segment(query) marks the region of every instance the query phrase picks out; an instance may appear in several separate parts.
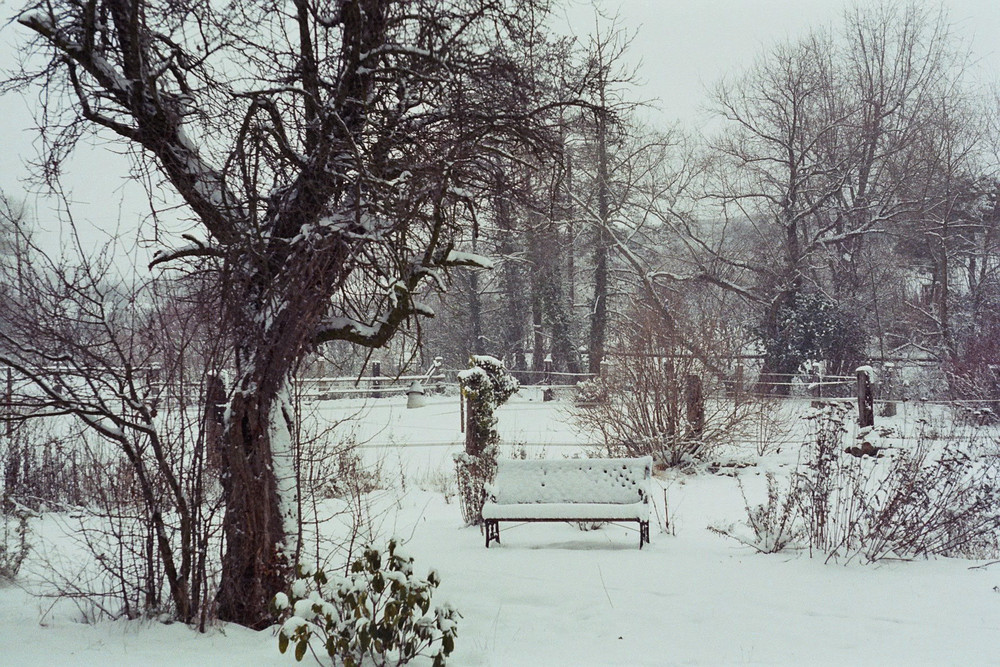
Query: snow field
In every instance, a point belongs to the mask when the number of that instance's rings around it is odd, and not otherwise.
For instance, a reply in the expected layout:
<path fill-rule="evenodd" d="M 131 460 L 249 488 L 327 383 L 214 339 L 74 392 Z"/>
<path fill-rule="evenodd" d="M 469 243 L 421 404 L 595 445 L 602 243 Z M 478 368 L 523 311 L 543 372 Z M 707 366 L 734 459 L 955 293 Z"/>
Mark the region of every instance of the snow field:
<path fill-rule="evenodd" d="M 706 530 L 707 526 L 740 523 L 746 515 L 736 476 L 752 499 L 762 499 L 767 471 L 786 476 L 795 463 L 803 432 L 800 424 L 784 436 L 790 444 L 749 467 L 726 466 L 727 460 L 754 462 L 757 457 L 743 446 L 719 454 L 719 474 L 664 472 L 654 481 L 650 544 L 640 552 L 635 525 L 607 525 L 588 531 L 567 523 L 503 525 L 500 545 L 485 549 L 480 531 L 462 526 L 457 500 L 442 493 L 453 478 L 451 454 L 461 449 L 457 397 L 433 397 L 427 407 L 408 411 L 402 398 L 371 402 L 329 401 L 317 405 L 323 421 L 352 416 L 351 425 L 366 462 L 381 465 L 383 483 L 391 488 L 368 497 L 381 547 L 392 534 L 404 540 L 419 575 L 434 567 L 443 578 L 434 603 L 451 602 L 462 614 L 452 665 L 666 665 L 678 664 L 885 665 L 997 664 L 1000 660 L 1000 566 L 954 559 L 839 566 L 794 550 L 765 556 Z M 73 602 L 33 598 L 14 585 L 0 587 L 0 663 L 15 665 L 289 665 L 294 659 L 278 654 L 274 634 L 225 625 L 201 635 L 179 624 L 166 625 L 152 621 L 83 623 Z M 566 405 L 516 399 L 498 411 L 504 455 L 563 458 L 589 450 L 566 416 Z M 82 557 L 79 547 L 60 534 L 59 517 L 49 516 L 39 529 L 69 559 Z M 910 407 L 893 422 L 908 427 L 946 426 L 947 417 Z M 321 527 L 334 542 L 347 517 Z"/>

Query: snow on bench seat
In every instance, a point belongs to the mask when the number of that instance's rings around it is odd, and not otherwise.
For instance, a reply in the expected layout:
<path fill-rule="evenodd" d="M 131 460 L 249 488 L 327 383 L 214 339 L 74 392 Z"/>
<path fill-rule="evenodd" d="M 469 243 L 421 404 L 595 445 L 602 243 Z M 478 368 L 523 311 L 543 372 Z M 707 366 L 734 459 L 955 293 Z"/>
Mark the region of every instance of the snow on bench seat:
<path fill-rule="evenodd" d="M 486 524 L 486 547 L 493 541 L 499 542 L 499 521 L 569 521 L 578 520 L 637 521 L 640 525 L 640 547 L 648 542 L 649 500 L 652 465 L 651 456 L 630 459 L 514 460 L 499 460 L 495 482 L 485 488 L 487 497 L 481 514 Z"/>

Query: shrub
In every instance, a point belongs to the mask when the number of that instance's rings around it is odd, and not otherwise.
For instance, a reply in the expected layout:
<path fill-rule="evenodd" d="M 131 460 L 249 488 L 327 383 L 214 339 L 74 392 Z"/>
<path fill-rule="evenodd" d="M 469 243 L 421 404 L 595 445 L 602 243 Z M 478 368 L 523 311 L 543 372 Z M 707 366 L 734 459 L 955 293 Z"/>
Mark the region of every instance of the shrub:
<path fill-rule="evenodd" d="M 494 413 L 497 408 L 508 400 L 519 388 L 518 382 L 496 358 L 477 354 L 470 359 L 471 368 L 459 373 L 459 380 L 467 407 L 465 418 L 466 441 L 465 451 L 455 455 L 455 460 L 460 502 L 464 521 L 469 525 L 481 524 L 482 494 L 483 484 L 492 481 L 496 471 L 499 440 Z"/>
<path fill-rule="evenodd" d="M 713 532 L 729 537 L 762 553 L 777 553 L 794 544 L 800 543 L 804 535 L 801 525 L 799 499 L 795 493 L 790 493 L 790 487 L 782 488 L 772 473 L 767 473 L 767 503 L 752 506 L 746 495 L 742 482 L 739 483 L 747 514 L 744 530 L 739 530 L 735 526 L 717 527 L 709 527 Z"/>
<path fill-rule="evenodd" d="M 730 363 L 746 342 L 731 322 L 731 313 L 706 312 L 690 303 L 669 303 L 647 293 L 631 303 L 611 333 L 612 337 L 599 377 L 579 384 L 571 415 L 584 432 L 603 443 L 603 454 L 611 457 L 652 455 L 657 466 L 674 467 L 709 458 L 718 446 L 753 434 L 764 412 L 742 399 Z"/>
<path fill-rule="evenodd" d="M 578 393 L 571 413 L 578 426 L 602 441 L 604 455 L 612 457 L 652 455 L 657 465 L 672 467 L 687 464 L 710 457 L 719 446 L 757 433 L 770 414 L 758 407 L 756 402 L 709 398 L 698 401 L 690 399 L 691 378 L 699 366 L 690 358 L 671 359 L 637 354 L 618 357 L 606 369 L 603 377 L 578 384 Z M 704 387 L 704 396 L 718 393 L 718 378 L 708 378 Z"/>
<path fill-rule="evenodd" d="M 730 529 L 715 529 L 761 551 L 777 551 L 801 538 L 812 553 L 824 553 L 827 560 L 840 559 L 872 563 L 888 558 L 910 558 L 920 556 L 981 556 L 995 551 L 1000 521 L 1000 471 L 996 457 L 982 454 L 975 437 L 953 438 L 941 445 L 922 438 L 898 448 L 886 449 L 881 439 L 885 434 L 868 428 L 859 433 L 861 445 L 845 448 L 847 406 L 832 403 L 817 410 L 808 417 L 813 424 L 812 442 L 807 446 L 788 487 L 782 490 L 769 478 L 767 504 L 752 508 L 747 502 L 748 524 L 754 535 L 743 539 Z"/>
<path fill-rule="evenodd" d="M 403 554 L 395 540 L 391 540 L 385 553 L 369 547 L 351 566 L 348 576 L 327 575 L 323 570 L 311 571 L 300 568 L 289 592 L 276 594 L 272 604 L 281 626 L 278 637 L 279 650 L 283 653 L 293 644 L 296 660 L 302 660 L 308 650 L 317 658 L 313 638 L 320 639 L 321 647 L 337 664 L 353 667 L 361 665 L 367 656 L 378 665 L 405 664 L 417 656 L 431 656 L 435 665 L 443 665 L 455 646 L 458 612 L 447 604 L 431 609 L 431 596 L 441 581 L 434 570 L 424 579 L 413 575 L 413 558 Z"/>
<path fill-rule="evenodd" d="M 29 543 L 30 527 L 28 522 L 30 513 L 22 508 L 15 508 L 10 511 L 0 511 L 0 579 L 11 580 L 15 578 L 29 551 Z"/>
<path fill-rule="evenodd" d="M 765 356 L 765 367 L 778 375 L 777 382 L 786 382 L 785 377 L 795 374 L 803 362 L 812 359 L 827 359 L 829 373 L 833 375 L 845 374 L 857 366 L 863 356 L 866 340 L 857 317 L 821 293 L 797 292 L 758 328 L 757 334 Z"/>

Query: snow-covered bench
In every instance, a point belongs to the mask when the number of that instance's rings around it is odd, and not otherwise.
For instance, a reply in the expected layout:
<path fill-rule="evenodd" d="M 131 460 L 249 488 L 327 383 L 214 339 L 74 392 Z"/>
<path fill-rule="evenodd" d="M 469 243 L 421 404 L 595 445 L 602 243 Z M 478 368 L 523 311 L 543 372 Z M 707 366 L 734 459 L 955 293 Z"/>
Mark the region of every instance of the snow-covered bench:
<path fill-rule="evenodd" d="M 640 547 L 649 542 L 650 487 L 652 465 L 651 457 L 628 459 L 518 460 L 499 460 L 495 483 L 486 485 L 486 497 L 482 511 L 486 532 L 486 548 L 493 541 L 499 542 L 499 521 L 588 521 L 635 522 L 639 523 Z"/>

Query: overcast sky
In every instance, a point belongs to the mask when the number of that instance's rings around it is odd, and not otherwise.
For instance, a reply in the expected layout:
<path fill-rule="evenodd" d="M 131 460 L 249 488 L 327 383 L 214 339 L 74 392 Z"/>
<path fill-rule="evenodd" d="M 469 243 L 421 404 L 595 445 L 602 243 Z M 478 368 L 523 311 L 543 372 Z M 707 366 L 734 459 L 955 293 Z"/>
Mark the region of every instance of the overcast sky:
<path fill-rule="evenodd" d="M 846 8 L 876 4 L 832 0 L 604 0 L 605 13 L 618 15 L 623 24 L 636 31 L 631 51 L 639 66 L 639 77 L 646 83 L 642 90 L 644 97 L 659 98 L 655 106 L 659 116 L 665 121 L 677 120 L 694 130 L 703 120 L 708 91 L 723 76 L 734 74 L 751 64 L 756 56 L 771 45 L 802 36 L 813 28 L 838 25 Z M 940 4 L 947 10 L 956 35 L 967 43 L 974 57 L 973 76 L 982 83 L 1000 80 L 1000 0 L 946 0 Z M 566 14 L 577 34 L 584 35 L 594 26 L 593 3 L 582 0 L 575 0 Z M 935 7 L 934 2 L 927 0 L 926 7 Z"/>
<path fill-rule="evenodd" d="M 662 123 L 678 121 L 692 130 L 702 126 L 707 90 L 721 77 L 742 70 L 767 46 L 802 35 L 811 28 L 836 24 L 849 3 L 835 0 L 604 0 L 604 13 L 618 16 L 624 27 L 636 31 L 630 56 L 638 66 L 639 79 L 646 83 L 636 94 L 643 99 L 658 98 L 650 119 Z M 133 226 L 135 218 L 143 213 L 141 189 L 127 182 L 126 162 L 103 147 L 84 149 L 67 169 L 78 220 L 105 229 Z M 27 200 L 39 221 L 52 229 L 53 206 L 25 191 L 23 184 L 24 162 L 36 158 L 36 133 L 32 130 L 31 101 L 9 95 L 0 99 L 0 189 Z M 990 83 L 1000 79 L 1000 0 L 947 0 L 943 1 L 958 36 L 966 41 L 975 59 L 973 74 L 979 82 Z M 594 28 L 593 3 L 576 0 L 564 13 L 575 34 L 584 36 Z M 0 30 L 0 66 L 9 67 L 26 32 L 14 24 Z M 17 0 L 0 0 L 5 16 Z"/>

